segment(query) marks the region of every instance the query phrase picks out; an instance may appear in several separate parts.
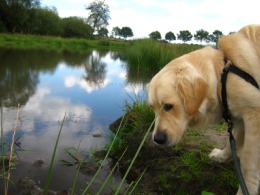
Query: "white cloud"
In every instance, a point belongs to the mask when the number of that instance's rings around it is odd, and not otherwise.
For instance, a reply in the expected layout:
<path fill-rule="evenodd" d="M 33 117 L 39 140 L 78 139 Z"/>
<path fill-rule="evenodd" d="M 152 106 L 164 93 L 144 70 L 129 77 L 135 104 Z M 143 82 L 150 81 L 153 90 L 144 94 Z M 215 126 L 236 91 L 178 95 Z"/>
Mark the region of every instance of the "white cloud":
<path fill-rule="evenodd" d="M 39 116 L 40 116 L 41 120 L 46 121 L 58 121 L 62 120 L 63 117 L 66 112 L 68 113 L 67 115 L 70 113 L 85 118 L 85 119 L 90 117 L 91 113 L 90 109 L 85 105 L 81 105 L 79 104 L 75 105 L 71 103 L 69 98 L 65 98 L 56 96 L 48 96 L 46 97 L 47 94 L 51 94 L 50 90 L 48 89 L 40 88 L 35 95 L 31 97 L 27 103 L 23 108 L 23 112 L 30 112 L 34 114 L 32 115 Z M 84 108 L 85 106 L 85 109 L 81 109 Z"/>
<path fill-rule="evenodd" d="M 120 78 L 126 78 L 126 73 L 127 75 L 126 71 L 125 71 L 118 69 L 109 69 L 107 73 L 108 76 L 112 76 L 115 75 L 119 77 Z"/>
<path fill-rule="evenodd" d="M 101 88 L 104 88 L 110 81 L 110 79 L 106 79 L 102 82 L 98 83 L 90 83 L 86 82 L 83 78 L 80 78 L 72 76 L 68 76 L 64 77 L 64 82 L 65 86 L 69 88 L 75 86 L 73 85 L 78 85 L 82 88 L 84 89 L 89 93 L 90 93 L 95 90 L 97 90 Z"/>
<path fill-rule="evenodd" d="M 208 30 L 210 34 L 217 29 L 222 31 L 225 35 L 231 31 L 237 31 L 244 26 L 253 23 L 259 23 L 260 13 L 258 10 L 258 2 L 255 0 L 207 0 L 197 2 L 188 0 L 165 1 L 157 0 L 128 0 L 124 1 L 114 0 L 106 0 L 107 3 L 110 7 L 111 20 L 109 21 L 110 25 L 107 27 L 110 33 L 113 27 L 118 26 L 121 28 L 124 26 L 128 26 L 133 30 L 134 36 L 133 38 L 140 38 L 147 37 L 153 31 L 158 30 L 161 34 L 163 39 L 168 30 L 177 34 L 181 30 L 188 30 L 193 34 L 200 29 Z M 73 16 L 88 17 L 88 13 L 83 7 L 93 1 L 91 0 L 66 0 L 71 2 L 80 4 L 79 9 L 70 10 L 70 8 L 60 10 L 58 6 L 59 15 L 63 17 Z M 158 8 L 158 12 L 149 13 L 146 9 L 150 7 L 154 9 Z M 147 11 L 142 12 L 142 8 Z M 138 6 L 138 9 L 133 9 Z"/>
<path fill-rule="evenodd" d="M 85 105 L 81 104 L 72 104 L 69 98 L 65 98 L 56 96 L 51 96 L 51 91 L 46 88 L 39 88 L 36 93 L 36 94 L 32 96 L 24 106 L 21 106 L 19 114 L 20 120 L 18 120 L 18 124 L 22 129 L 23 132 L 30 132 L 35 130 L 35 121 L 49 122 L 57 122 L 63 119 L 65 112 L 68 116 L 70 115 L 77 116 L 79 120 L 83 119 L 84 121 L 88 121 L 92 113 L 91 109 Z M 17 108 L 10 109 L 4 108 L 4 117 L 5 119 L 3 124 L 4 128 L 4 133 L 6 133 L 13 130 Z"/>
<path fill-rule="evenodd" d="M 121 29 L 123 26 L 127 26 L 131 28 L 133 32 L 135 37 L 141 37 L 148 36 L 149 33 L 142 33 L 144 32 L 148 32 L 152 29 L 154 29 L 154 25 L 155 24 L 151 25 L 153 22 L 148 15 L 138 13 L 137 11 L 132 8 L 124 8 L 120 10 L 116 10 L 116 9 L 111 10 L 111 15 L 112 21 L 111 19 L 110 24 L 109 28 L 111 33 L 112 27 L 119 26 Z"/>
<path fill-rule="evenodd" d="M 124 90 L 127 92 L 132 92 L 137 95 L 139 92 L 143 90 L 146 86 L 145 86 L 142 84 L 134 83 L 136 84 L 126 84 L 128 85 L 124 86 Z"/>
<path fill-rule="evenodd" d="M 152 6 L 156 5 L 156 6 L 165 10 L 165 13 L 169 13 L 169 16 L 160 16 L 160 12 L 151 14 L 145 14 L 137 11 L 131 8 L 124 8 L 120 10 L 111 10 L 111 17 L 112 19 L 110 29 L 115 26 L 128 26 L 132 29 L 135 36 L 140 38 L 147 37 L 153 31 L 158 30 L 161 34 L 163 39 L 167 31 L 173 31 L 176 35 L 181 30 L 189 30 L 193 34 L 200 29 L 204 29 L 212 33 L 215 29 L 221 30 L 225 35 L 231 31 L 237 31 L 244 26 L 253 23 L 259 23 L 258 20 L 260 13 L 257 9 L 256 2 L 255 0 L 241 1 L 243 0 L 205 0 L 202 2 L 190 4 L 189 1 L 166 1 L 162 2 L 153 0 L 154 1 L 145 0 L 141 1 L 137 0 L 131 0 L 145 7 Z"/>
<path fill-rule="evenodd" d="M 67 0 L 68 2 L 79 3 L 84 3 L 84 5 L 87 5 L 93 2 L 93 0 Z M 105 3 L 106 4 L 110 6 L 108 7 L 115 7 L 119 5 L 119 3 L 118 3 L 114 0 L 106 0 Z"/>
<path fill-rule="evenodd" d="M 141 5 L 142 6 L 147 7 L 153 5 L 157 5 L 158 4 L 156 0 L 130 0 L 133 1 Z"/>
<path fill-rule="evenodd" d="M 58 9 L 59 16 L 63 18 L 65 17 L 74 16 L 86 18 L 88 17 L 89 11 L 88 11 L 83 8 L 82 9 L 66 10 L 63 9 L 59 10 Z"/>

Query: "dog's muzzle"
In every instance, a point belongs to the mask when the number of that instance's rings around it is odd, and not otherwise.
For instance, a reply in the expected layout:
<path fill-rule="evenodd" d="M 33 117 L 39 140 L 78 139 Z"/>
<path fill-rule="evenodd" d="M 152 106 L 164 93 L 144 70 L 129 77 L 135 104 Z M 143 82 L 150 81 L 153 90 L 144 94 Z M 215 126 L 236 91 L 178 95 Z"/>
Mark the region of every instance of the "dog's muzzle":
<path fill-rule="evenodd" d="M 156 133 L 154 136 L 154 142 L 156 142 L 158 144 L 162 145 L 166 143 L 167 141 L 167 134 L 164 132 L 159 132 L 161 133 Z"/>

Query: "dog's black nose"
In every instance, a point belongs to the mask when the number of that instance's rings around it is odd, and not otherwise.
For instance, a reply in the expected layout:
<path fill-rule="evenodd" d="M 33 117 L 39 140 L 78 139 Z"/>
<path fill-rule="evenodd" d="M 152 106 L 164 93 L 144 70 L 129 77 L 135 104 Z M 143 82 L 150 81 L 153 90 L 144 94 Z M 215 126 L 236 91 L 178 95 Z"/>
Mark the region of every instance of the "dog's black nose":
<path fill-rule="evenodd" d="M 154 141 L 159 144 L 165 144 L 167 140 L 167 136 L 165 132 L 161 132 L 154 135 Z"/>

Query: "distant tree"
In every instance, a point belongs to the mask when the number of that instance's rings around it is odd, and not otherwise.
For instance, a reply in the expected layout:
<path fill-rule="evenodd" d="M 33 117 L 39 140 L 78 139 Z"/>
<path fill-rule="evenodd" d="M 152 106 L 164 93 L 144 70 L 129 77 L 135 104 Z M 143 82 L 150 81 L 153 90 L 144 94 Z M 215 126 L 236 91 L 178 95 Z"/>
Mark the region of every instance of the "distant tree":
<path fill-rule="evenodd" d="M 62 24 L 64 31 L 64 37 L 71 37 L 86 38 L 91 36 L 92 34 L 93 29 L 92 28 L 89 24 L 85 23 L 84 19 L 75 16 L 73 17 L 62 18 Z"/>
<path fill-rule="evenodd" d="M 236 33 L 236 31 L 232 31 L 228 33 L 230 34 L 228 35 Z"/>
<path fill-rule="evenodd" d="M 115 36 L 115 37 L 120 35 L 120 33 L 121 29 L 117 26 L 115 27 L 113 27 L 112 31 L 112 35 Z"/>
<path fill-rule="evenodd" d="M 219 37 L 222 37 L 223 35 L 222 31 L 216 30 L 212 33 L 212 34 L 208 36 L 207 42 L 215 42 L 216 44 L 217 47 L 218 45 L 218 41 Z"/>
<path fill-rule="evenodd" d="M 106 36 L 107 38 L 108 34 L 108 30 L 106 28 L 102 27 L 98 30 L 98 35 L 104 37 L 102 36 Z"/>
<path fill-rule="evenodd" d="M 201 42 L 201 44 L 203 40 L 206 41 L 208 40 L 209 32 L 202 29 L 201 29 L 197 31 L 196 30 L 196 34 L 194 34 L 194 39 Z"/>
<path fill-rule="evenodd" d="M 129 27 L 122 27 L 122 29 L 120 31 L 120 36 L 124 37 L 126 39 L 128 37 L 132 37 L 133 35 L 132 29 Z"/>
<path fill-rule="evenodd" d="M 174 33 L 170 31 L 168 32 L 167 32 L 165 36 L 165 40 L 167 40 L 171 42 L 172 40 L 176 40 L 176 37 Z"/>
<path fill-rule="evenodd" d="M 157 40 L 160 39 L 161 39 L 161 35 L 159 31 L 153 31 L 153 32 L 149 34 L 149 37 Z"/>
<path fill-rule="evenodd" d="M 183 41 L 185 44 L 186 42 L 191 40 L 193 36 L 192 35 L 190 32 L 191 31 L 186 30 L 182 30 L 184 31 L 180 31 L 180 34 L 177 34 L 178 39 Z"/>
<path fill-rule="evenodd" d="M 105 5 L 105 0 L 95 0 L 87 6 L 86 5 L 85 9 L 90 11 L 87 21 L 93 28 L 93 35 L 94 31 L 98 31 L 101 27 L 105 27 L 104 28 L 109 25 L 108 20 L 111 19 L 110 14 L 110 10 L 108 5 L 106 3 Z"/>

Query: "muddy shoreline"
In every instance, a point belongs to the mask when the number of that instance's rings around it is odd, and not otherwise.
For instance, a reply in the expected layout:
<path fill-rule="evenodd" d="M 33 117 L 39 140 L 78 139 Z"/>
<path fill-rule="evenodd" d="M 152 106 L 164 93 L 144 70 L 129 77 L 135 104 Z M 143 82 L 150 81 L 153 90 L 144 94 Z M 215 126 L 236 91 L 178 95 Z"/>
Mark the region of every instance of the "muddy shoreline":
<path fill-rule="evenodd" d="M 236 194 L 238 187 L 238 182 L 232 160 L 231 162 L 222 164 L 215 163 L 207 157 L 213 148 L 223 148 L 227 144 L 228 134 L 225 128 L 210 128 L 202 130 L 192 129 L 188 129 L 183 138 L 181 143 L 174 147 L 165 147 L 156 145 L 151 139 L 151 131 L 137 158 L 132 169 L 139 174 L 147 167 L 147 169 L 143 177 L 137 186 L 136 190 L 137 194 L 201 194 L 202 191 L 212 192 L 216 195 L 231 194 Z M 128 128 L 130 127 L 134 127 L 136 118 L 131 115 L 126 114 L 126 115 L 121 127 L 123 144 L 119 152 L 114 156 L 120 156 L 127 146 L 128 147 L 127 151 L 120 163 L 125 167 L 129 166 L 129 162 L 133 157 L 139 146 L 148 127 L 144 125 L 136 128 Z M 115 133 L 119 127 L 122 117 L 121 117 L 109 126 L 110 130 Z"/>

